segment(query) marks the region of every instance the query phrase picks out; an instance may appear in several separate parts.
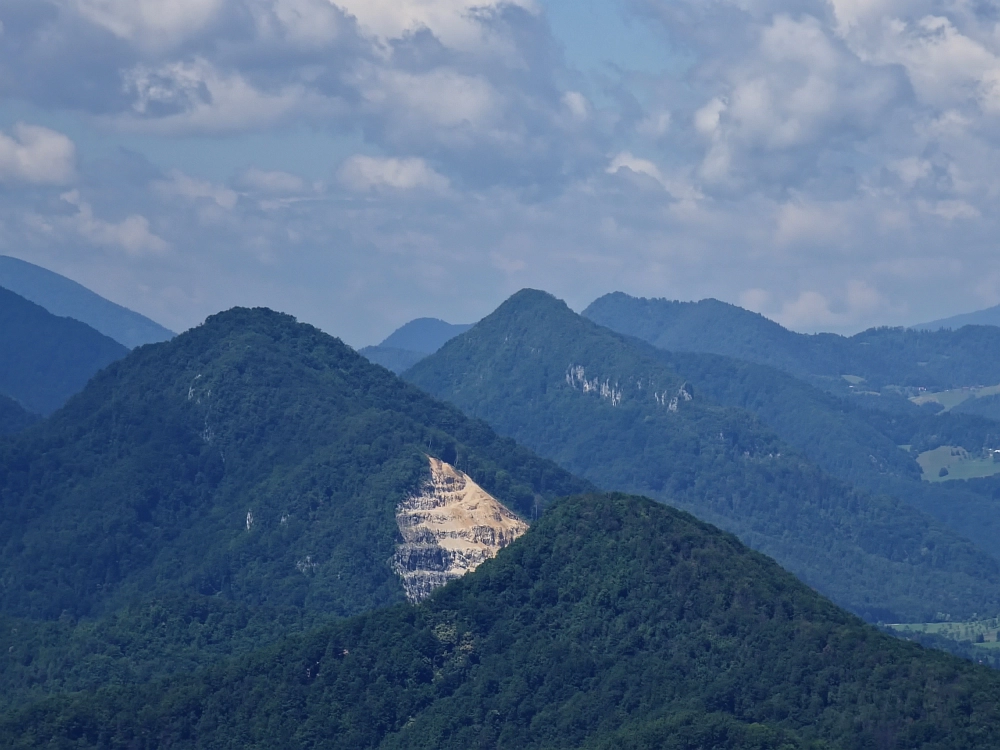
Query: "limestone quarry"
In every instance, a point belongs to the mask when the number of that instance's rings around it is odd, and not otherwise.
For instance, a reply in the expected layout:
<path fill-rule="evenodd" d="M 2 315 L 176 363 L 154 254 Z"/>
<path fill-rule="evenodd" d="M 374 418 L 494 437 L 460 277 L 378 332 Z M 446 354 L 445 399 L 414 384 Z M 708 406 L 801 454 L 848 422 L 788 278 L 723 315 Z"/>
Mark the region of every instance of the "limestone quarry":
<path fill-rule="evenodd" d="M 528 528 L 526 524 L 466 475 L 451 465 L 430 456 L 430 478 L 420 491 L 400 504 L 395 517 L 404 542 L 397 545 L 393 566 L 402 579 L 407 598 L 412 602 L 423 600 L 436 588 L 471 571 L 522 535 Z"/>

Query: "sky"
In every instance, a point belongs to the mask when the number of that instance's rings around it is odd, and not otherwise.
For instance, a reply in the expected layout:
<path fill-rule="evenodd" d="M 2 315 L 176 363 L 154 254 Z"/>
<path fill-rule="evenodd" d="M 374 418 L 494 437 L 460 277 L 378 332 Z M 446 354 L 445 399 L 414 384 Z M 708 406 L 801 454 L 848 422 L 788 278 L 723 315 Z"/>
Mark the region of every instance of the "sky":
<path fill-rule="evenodd" d="M 0 0 L 0 252 L 48 267 L 179 332 L 232 305 L 267 306 L 290 313 L 357 346 L 375 343 L 415 316 L 472 323 L 524 286 L 548 290 L 579 310 L 607 291 L 688 300 L 715 297 L 760 312 L 795 330 L 852 332 L 876 325 L 905 325 L 1000 304 L 1000 3 L 987 0 L 120 0 Z"/>

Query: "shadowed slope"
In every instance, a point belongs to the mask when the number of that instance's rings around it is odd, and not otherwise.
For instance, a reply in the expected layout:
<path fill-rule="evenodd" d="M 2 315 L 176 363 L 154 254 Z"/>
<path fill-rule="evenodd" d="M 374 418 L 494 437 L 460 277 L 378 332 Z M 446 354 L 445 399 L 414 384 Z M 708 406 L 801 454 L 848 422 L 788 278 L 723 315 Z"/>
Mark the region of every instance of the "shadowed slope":
<path fill-rule="evenodd" d="M 358 748 L 462 750 L 469 748 L 665 748 L 677 750 L 831 750 L 835 748 L 906 748 L 910 750 L 991 750 L 1000 744 L 1000 674 L 885 636 L 826 601 L 766 558 L 689 515 L 637 497 L 593 495 L 561 501 L 516 542 L 469 575 L 440 590 L 425 603 L 360 616 L 200 675 L 180 678 L 139 691 L 117 690 L 53 699 L 0 721 L 0 735 L 8 747 L 151 748 Z"/>
<path fill-rule="evenodd" d="M 691 512 L 739 535 L 748 544 L 767 553 L 840 604 L 873 620 L 895 621 L 1000 610 L 1000 588 L 997 562 L 933 519 L 894 500 L 855 491 L 801 458 L 747 411 L 715 407 L 662 360 L 662 353 L 646 344 L 614 333 L 573 313 L 563 303 L 544 293 L 526 290 L 515 295 L 491 315 L 405 374 L 411 382 L 489 422 L 493 427 L 600 486 L 643 493 Z"/>

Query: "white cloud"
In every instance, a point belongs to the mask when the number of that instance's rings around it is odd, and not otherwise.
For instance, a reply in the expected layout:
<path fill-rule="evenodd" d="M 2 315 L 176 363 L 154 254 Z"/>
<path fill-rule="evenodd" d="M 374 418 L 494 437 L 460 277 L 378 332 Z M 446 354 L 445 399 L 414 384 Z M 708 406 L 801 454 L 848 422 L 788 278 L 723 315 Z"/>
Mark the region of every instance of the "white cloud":
<path fill-rule="evenodd" d="M 325 46 L 338 39 L 341 33 L 341 17 L 329 0 L 267 0 L 263 2 L 254 2 L 250 4 L 250 11 L 254 16 L 258 30 L 264 38 L 274 37 L 285 38 L 296 44 L 311 47 Z"/>
<path fill-rule="evenodd" d="M 256 168 L 249 168 L 241 174 L 238 181 L 240 186 L 255 191 L 274 194 L 291 194 L 304 192 L 308 189 L 304 179 L 296 175 L 281 171 L 269 171 Z"/>
<path fill-rule="evenodd" d="M 207 199 L 213 202 L 222 208 L 230 210 L 236 206 L 238 195 L 232 190 L 206 181 L 191 177 L 178 170 L 171 170 L 168 180 L 156 181 L 153 187 L 162 194 L 176 196 L 192 200 Z"/>
<path fill-rule="evenodd" d="M 532 12 L 538 12 L 534 0 L 334 0 L 337 5 L 356 18 L 365 30 L 383 39 L 393 39 L 424 28 L 428 29 L 446 45 L 469 50 L 482 40 L 482 30 L 475 18 L 475 13 L 507 4 L 518 6 Z"/>
<path fill-rule="evenodd" d="M 0 131 L 0 181 L 21 181 L 39 184 L 66 184 L 75 178 L 75 146 L 72 140 L 63 134 L 41 126 L 18 123 L 13 127 L 13 138 Z"/>
<path fill-rule="evenodd" d="M 500 106 L 491 84 L 482 77 L 466 75 L 451 69 L 444 68 L 417 74 L 394 70 L 369 70 L 369 76 L 359 81 L 361 91 L 371 106 L 382 112 L 424 125 L 451 128 L 462 126 L 480 127 L 489 125 Z"/>
<path fill-rule="evenodd" d="M 698 190 L 687 181 L 665 175 L 655 163 L 649 160 L 640 158 L 627 151 L 622 151 L 614 157 L 605 171 L 609 174 L 614 174 L 625 168 L 637 174 L 641 174 L 651 178 L 657 182 L 673 197 L 679 201 L 696 201 L 704 197 Z"/>
<path fill-rule="evenodd" d="M 154 68 L 144 65 L 135 66 L 125 74 L 125 91 L 132 95 L 132 114 L 117 118 L 117 125 L 128 129 L 165 134 L 180 134 L 194 132 L 222 132 L 264 128 L 285 120 L 294 113 L 322 109 L 325 104 L 299 84 L 289 84 L 275 92 L 265 92 L 257 89 L 238 72 L 222 72 L 205 58 L 196 58 L 189 62 L 173 62 Z"/>
<path fill-rule="evenodd" d="M 163 253 L 170 247 L 164 240 L 151 232 L 149 222 L 146 217 L 136 214 L 129 215 L 119 223 L 105 221 L 96 217 L 90 204 L 82 200 L 78 191 L 74 190 L 60 195 L 64 201 L 77 208 L 77 213 L 66 220 L 67 225 L 89 241 L 97 245 L 119 248 L 134 256 Z"/>
<path fill-rule="evenodd" d="M 379 188 L 389 188 L 401 190 L 408 190 L 420 188 L 436 191 L 446 190 L 448 186 L 448 180 L 430 167 L 424 160 L 417 158 L 398 159 L 394 158 L 380 158 L 357 155 L 348 159 L 340 168 L 339 175 L 341 182 L 353 190 L 364 191 Z"/>
<path fill-rule="evenodd" d="M 72 8 L 89 21 L 106 29 L 120 38 L 145 46 L 156 48 L 168 47 L 178 43 L 192 34 L 202 30 L 212 22 L 224 5 L 226 0 L 60 0 L 61 4 Z"/>

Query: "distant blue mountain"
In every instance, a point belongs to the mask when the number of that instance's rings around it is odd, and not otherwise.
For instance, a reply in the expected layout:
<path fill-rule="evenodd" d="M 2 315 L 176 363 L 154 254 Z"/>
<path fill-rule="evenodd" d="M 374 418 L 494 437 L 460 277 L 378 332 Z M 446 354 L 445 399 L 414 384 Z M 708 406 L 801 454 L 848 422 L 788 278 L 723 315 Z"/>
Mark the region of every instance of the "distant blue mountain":
<path fill-rule="evenodd" d="M 80 321 L 54 315 L 42 307 L 4 288 L 0 288 L 0 393 L 14 400 L 29 412 L 47 415 L 64 404 L 66 400 L 79 391 L 96 372 L 128 354 L 128 349 L 118 342 Z"/>
<path fill-rule="evenodd" d="M 403 325 L 377 346 L 370 346 L 360 349 L 359 353 L 371 361 L 399 374 L 407 370 L 425 357 L 436 352 L 448 341 L 470 329 L 472 324 L 451 324 L 437 318 L 418 318 Z"/>
<path fill-rule="evenodd" d="M 954 330 L 969 325 L 983 325 L 1000 326 L 1000 304 L 986 309 L 958 315 L 912 326 L 910 327 L 917 330 L 931 330 L 950 329 Z"/>
<path fill-rule="evenodd" d="M 63 276 L 28 262 L 7 256 L 0 256 L 0 286 L 5 288 L 44 308 L 54 315 L 78 320 L 129 348 L 170 339 L 174 336 L 173 332 L 144 316 L 101 297 L 85 287 Z"/>
<path fill-rule="evenodd" d="M 429 355 L 441 348 L 446 342 L 471 328 L 471 324 L 450 324 L 442 320 L 434 318 L 418 318 L 402 326 L 385 339 L 379 346 L 418 352 Z"/>

